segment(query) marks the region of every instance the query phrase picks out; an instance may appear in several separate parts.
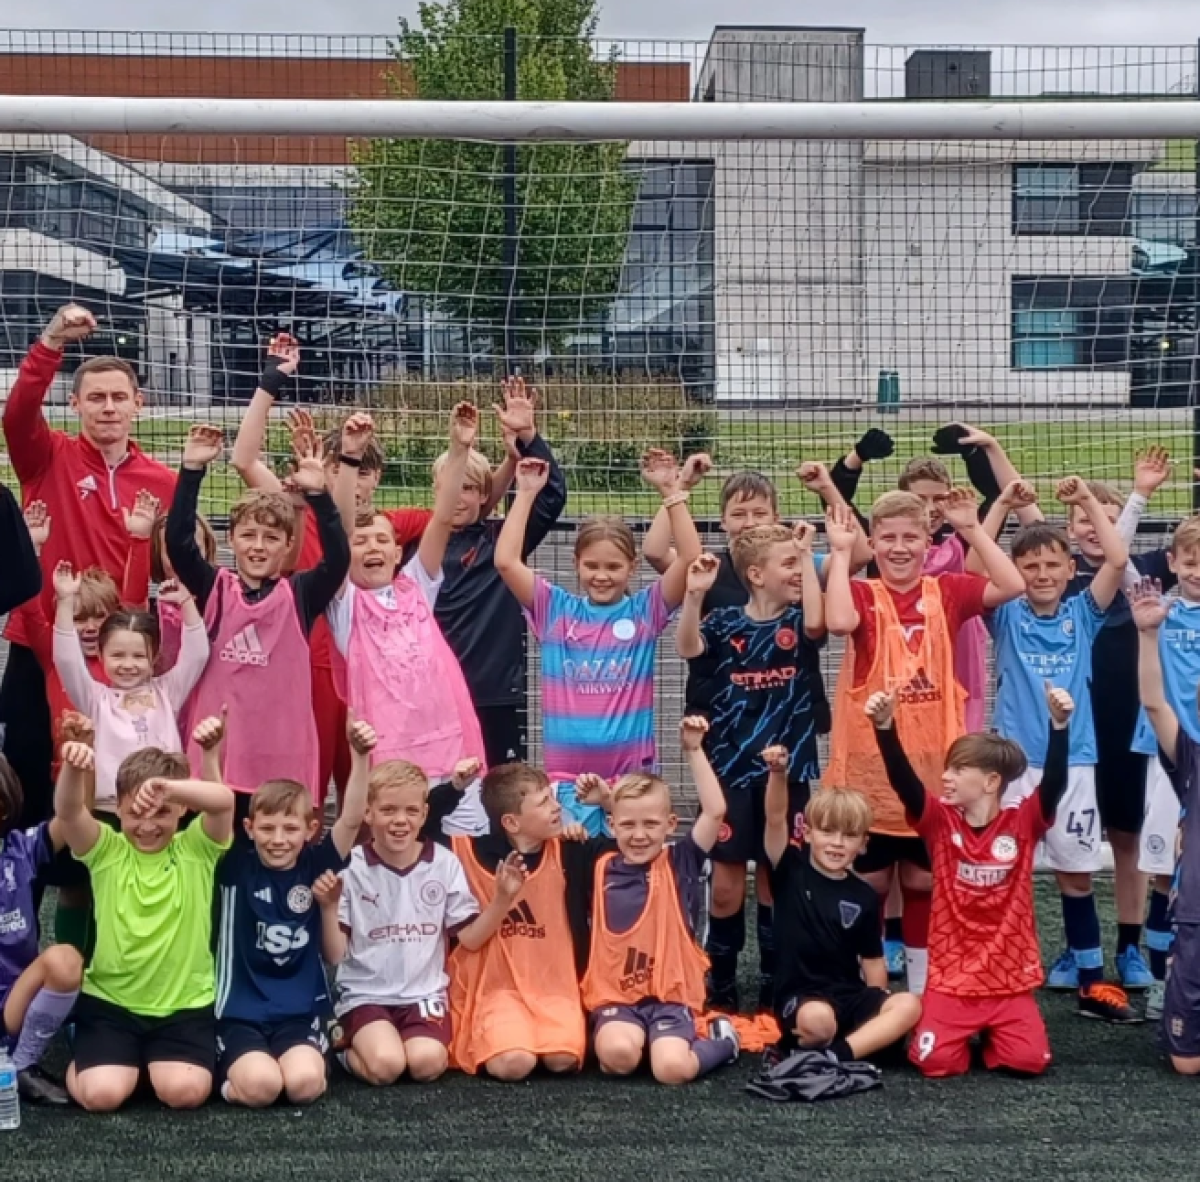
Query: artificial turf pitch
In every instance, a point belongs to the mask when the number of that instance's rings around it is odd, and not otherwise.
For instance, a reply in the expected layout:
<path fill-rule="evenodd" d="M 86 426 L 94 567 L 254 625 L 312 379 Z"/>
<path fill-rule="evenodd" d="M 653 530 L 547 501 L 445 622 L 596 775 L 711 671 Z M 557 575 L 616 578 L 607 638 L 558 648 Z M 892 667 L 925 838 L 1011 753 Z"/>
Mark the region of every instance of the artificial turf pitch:
<path fill-rule="evenodd" d="M 906 1067 L 885 1070 L 885 1086 L 872 1094 L 811 1105 L 776 1105 L 747 1095 L 742 1086 L 758 1067 L 758 1056 L 744 1055 L 739 1064 L 683 1089 L 666 1089 L 645 1077 L 610 1081 L 590 1067 L 581 1077 L 504 1085 L 452 1074 L 435 1085 L 374 1090 L 335 1073 L 330 1093 L 310 1110 L 233 1111 L 217 1100 L 195 1113 L 172 1114 L 146 1099 L 111 1117 L 25 1108 L 20 1131 L 0 1134 L 0 1178 L 7 1182 L 136 1182 L 163 1179 L 315 1180 L 388 1179 L 643 1179 L 670 1180 L 774 1178 L 905 1182 L 1135 1181 L 1200 1177 L 1194 1119 L 1200 1081 L 1175 1078 L 1162 1061 L 1150 1026 L 1113 1028 L 1077 1017 L 1070 997 L 1041 995 L 1056 1062 L 1047 1076 L 1031 1082 L 976 1072 L 963 1079 L 927 1083 Z M 1060 927 L 1052 883 L 1038 882 L 1043 945 L 1056 953 Z M 1100 884 L 1111 949 L 1111 882 Z"/>

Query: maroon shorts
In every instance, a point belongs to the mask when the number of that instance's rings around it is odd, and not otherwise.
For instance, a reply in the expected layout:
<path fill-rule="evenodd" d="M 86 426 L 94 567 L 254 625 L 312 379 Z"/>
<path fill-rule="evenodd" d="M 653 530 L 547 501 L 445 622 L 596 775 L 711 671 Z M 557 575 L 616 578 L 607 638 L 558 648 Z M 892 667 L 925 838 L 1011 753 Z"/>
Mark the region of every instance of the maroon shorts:
<path fill-rule="evenodd" d="M 453 1040 L 448 1005 L 443 999 L 433 998 L 416 1003 L 393 1006 L 366 1004 L 347 1011 L 339 1020 L 342 1031 L 341 1047 L 349 1047 L 356 1035 L 366 1026 L 375 1022 L 389 1022 L 397 1031 L 403 1040 L 426 1038 L 435 1040 L 448 1048 Z"/>
<path fill-rule="evenodd" d="M 690 1044 L 696 1040 L 696 1030 L 694 1016 L 690 1008 L 684 1005 L 664 1003 L 653 1000 L 644 1000 L 633 1006 L 623 1005 L 604 1006 L 592 1013 L 591 1017 L 594 1031 L 598 1031 L 606 1025 L 619 1022 L 637 1026 L 645 1032 L 647 1043 L 652 1045 L 661 1038 L 682 1038 Z"/>
<path fill-rule="evenodd" d="M 909 1059 L 924 1076 L 945 1077 L 967 1073 L 971 1062 L 970 1046 L 972 1038 L 981 1037 L 984 1063 L 990 1069 L 1003 1069 L 1027 1075 L 1038 1075 L 1045 1071 L 1052 1058 L 1044 1022 L 1033 993 L 994 998 L 962 998 L 926 991 L 922 999 L 922 1017 L 913 1031 L 909 1049 Z"/>

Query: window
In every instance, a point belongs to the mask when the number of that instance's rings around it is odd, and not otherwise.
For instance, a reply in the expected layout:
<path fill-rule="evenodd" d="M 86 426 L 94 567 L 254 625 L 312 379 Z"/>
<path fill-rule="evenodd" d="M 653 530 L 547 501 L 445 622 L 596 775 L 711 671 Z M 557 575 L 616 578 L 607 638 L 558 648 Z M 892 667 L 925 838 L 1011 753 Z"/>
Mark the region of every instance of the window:
<path fill-rule="evenodd" d="M 1020 235 L 1126 236 L 1130 234 L 1130 214 L 1133 168 L 1132 164 L 1089 164 L 1019 165 L 1013 169 L 1013 233 Z"/>
<path fill-rule="evenodd" d="M 1132 233 L 1135 238 L 1184 246 L 1197 242 L 1197 199 L 1195 193 L 1178 193 L 1147 191 L 1133 194 Z"/>
<path fill-rule="evenodd" d="M 1097 369 L 1120 366 L 1127 361 L 1131 309 L 1131 291 L 1128 279 L 1065 277 L 1014 278 L 1012 288 L 1012 367 L 1021 370 L 1071 369 Z"/>

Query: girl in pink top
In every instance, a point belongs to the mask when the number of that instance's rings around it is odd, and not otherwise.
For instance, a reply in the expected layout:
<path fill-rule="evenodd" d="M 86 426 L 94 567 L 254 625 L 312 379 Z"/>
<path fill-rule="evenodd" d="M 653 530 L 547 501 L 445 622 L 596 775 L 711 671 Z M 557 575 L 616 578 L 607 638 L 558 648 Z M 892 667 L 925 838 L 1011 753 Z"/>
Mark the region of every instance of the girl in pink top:
<path fill-rule="evenodd" d="M 483 766 L 484 750 L 480 728 L 461 668 L 434 618 L 433 608 L 443 580 L 442 565 L 469 463 L 487 460 L 471 449 L 477 433 L 478 411 L 472 404 L 460 403 L 452 411 L 449 453 L 436 475 L 433 515 L 422 536 L 417 553 L 397 574 L 401 554 L 391 523 L 383 514 L 368 509 L 359 515 L 350 538 L 351 559 L 348 579 L 326 612 L 336 651 L 344 659 L 345 695 L 349 708 L 360 718 L 370 718 L 378 736 L 372 763 L 401 759 L 418 765 L 430 780 L 450 779 L 459 761 L 474 758 Z"/>
<path fill-rule="evenodd" d="M 176 716 L 203 672 L 209 655 L 209 639 L 194 601 L 186 591 L 176 590 L 173 598 L 182 611 L 183 631 L 178 661 L 168 675 L 153 676 L 158 643 L 156 620 L 145 612 L 120 611 L 108 616 L 99 632 L 99 652 L 108 686 L 92 678 L 73 620 L 75 599 L 81 580 L 67 561 L 58 563 L 53 578 L 57 604 L 53 643 L 54 666 L 68 695 L 77 708 L 91 719 L 95 728 L 96 784 L 95 808 L 116 811 L 116 773 L 125 757 L 142 748 L 156 747 L 166 751 L 183 750 Z"/>

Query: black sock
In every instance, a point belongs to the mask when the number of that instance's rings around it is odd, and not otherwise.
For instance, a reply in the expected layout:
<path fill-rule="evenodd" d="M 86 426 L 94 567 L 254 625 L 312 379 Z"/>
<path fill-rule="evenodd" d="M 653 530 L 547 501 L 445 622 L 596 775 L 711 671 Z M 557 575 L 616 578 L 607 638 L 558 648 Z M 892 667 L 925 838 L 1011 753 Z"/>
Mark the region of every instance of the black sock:
<path fill-rule="evenodd" d="M 776 954 L 773 921 L 773 906 L 759 903 L 756 909 L 756 931 L 759 949 L 759 1008 L 770 1008 L 774 1002 L 774 983 L 776 963 Z"/>
<path fill-rule="evenodd" d="M 713 1003 L 719 1005 L 737 1004 L 737 977 L 738 959 L 745 943 L 745 919 L 743 909 L 728 917 L 710 917 L 707 949 L 710 960 L 710 991 Z"/>
<path fill-rule="evenodd" d="M 856 1057 L 845 1038 L 838 1037 L 828 1046 L 827 1050 L 831 1053 L 839 1060 L 843 1062 L 850 1062 L 854 1061 Z"/>
<path fill-rule="evenodd" d="M 1118 923 L 1116 951 L 1118 956 L 1129 948 L 1138 948 L 1141 939 L 1142 927 L 1141 923 Z"/>
<path fill-rule="evenodd" d="M 1151 973 L 1158 982 L 1165 980 L 1168 959 L 1173 940 L 1170 910 L 1170 896 L 1155 889 L 1150 895 L 1149 912 L 1146 927 L 1146 937 Z"/>
<path fill-rule="evenodd" d="M 890 942 L 899 943 L 903 943 L 903 938 L 902 917 L 901 916 L 890 917 L 885 920 L 885 939 Z"/>

